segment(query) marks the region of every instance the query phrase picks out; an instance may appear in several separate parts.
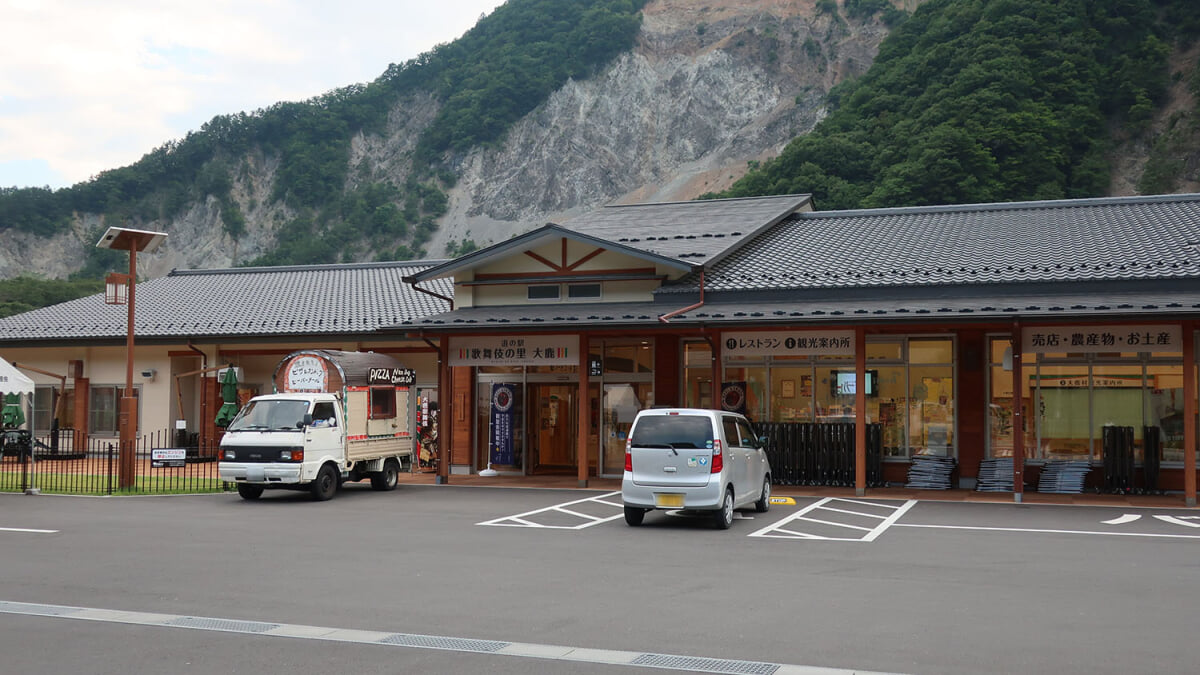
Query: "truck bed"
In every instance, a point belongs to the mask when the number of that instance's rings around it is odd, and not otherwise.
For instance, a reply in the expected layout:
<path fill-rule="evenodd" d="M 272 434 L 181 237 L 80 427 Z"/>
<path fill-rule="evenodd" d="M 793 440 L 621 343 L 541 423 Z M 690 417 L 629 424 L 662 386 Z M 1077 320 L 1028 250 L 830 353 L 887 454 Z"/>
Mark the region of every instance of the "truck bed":
<path fill-rule="evenodd" d="M 351 461 L 363 461 L 393 456 L 413 455 L 413 439 L 409 437 L 377 437 L 369 438 L 351 439 L 347 441 L 346 458 Z"/>

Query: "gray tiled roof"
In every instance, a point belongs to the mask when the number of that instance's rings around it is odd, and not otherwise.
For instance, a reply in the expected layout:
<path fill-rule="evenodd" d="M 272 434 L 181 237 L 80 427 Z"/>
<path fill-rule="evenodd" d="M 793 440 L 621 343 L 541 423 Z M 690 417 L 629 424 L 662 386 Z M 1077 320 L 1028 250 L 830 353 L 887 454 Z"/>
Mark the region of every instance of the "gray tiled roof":
<path fill-rule="evenodd" d="M 699 265 L 708 263 L 727 253 L 748 237 L 754 235 L 808 204 L 811 195 L 784 195 L 763 197 L 609 206 L 584 214 L 565 223 L 567 229 L 655 254 Z"/>
<path fill-rule="evenodd" d="M 419 316 L 445 312 L 448 303 L 412 289 L 402 278 L 443 261 L 400 262 L 174 271 L 167 276 L 138 283 L 136 289 L 135 337 L 140 338 L 180 338 L 206 336 L 250 336 L 363 334 Z M 102 293 L 0 319 L 0 344 L 30 341 L 124 338 L 127 331 L 127 306 L 105 304 Z M 424 288 L 452 297 L 453 287 L 449 281 L 436 280 L 424 283 Z"/>
<path fill-rule="evenodd" d="M 892 293 L 886 298 L 848 296 L 834 291 L 828 296 L 757 301 L 711 302 L 669 320 L 672 326 L 704 324 L 757 325 L 827 322 L 864 323 L 878 320 L 920 322 L 1023 320 L 1052 320 L 1058 317 L 1101 316 L 1108 318 L 1179 315 L 1200 316 L 1200 284 L 1188 283 L 1183 288 L 1164 290 L 1161 284 L 1106 284 L 1104 289 L 1084 284 L 1066 285 L 1058 290 L 1042 286 L 1043 293 L 1016 293 L 1013 286 L 980 287 L 978 293 L 945 295 L 917 289 Z M 445 331 L 530 329 L 639 326 L 645 328 L 665 325 L 657 318 L 680 307 L 679 303 L 654 302 L 648 303 L 568 304 L 474 307 L 411 320 L 398 328 L 428 328 Z"/>
<path fill-rule="evenodd" d="M 1200 194 L 1142 197 L 799 213 L 787 219 L 714 266 L 705 277 L 707 291 L 729 291 L 1111 280 L 1200 278 Z M 699 283 L 695 273 L 659 293 L 694 292 Z"/>

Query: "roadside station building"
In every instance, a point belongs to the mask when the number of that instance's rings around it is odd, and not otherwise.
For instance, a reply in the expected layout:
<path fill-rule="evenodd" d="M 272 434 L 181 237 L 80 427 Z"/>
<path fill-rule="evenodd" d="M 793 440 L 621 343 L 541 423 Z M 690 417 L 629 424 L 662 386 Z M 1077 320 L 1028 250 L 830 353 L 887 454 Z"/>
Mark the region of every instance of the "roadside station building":
<path fill-rule="evenodd" d="M 984 459 L 1014 457 L 1016 498 L 1047 463 L 1071 458 L 1099 467 L 1119 447 L 1137 467 L 1138 479 L 1161 489 L 1184 491 L 1191 506 L 1196 496 L 1196 320 L 1200 312 L 1200 194 L 819 212 L 806 195 L 606 207 L 560 226 L 551 224 L 457 259 L 416 271 L 405 279 L 417 290 L 450 301 L 438 284 L 454 283 L 452 311 L 410 318 L 391 329 L 438 345 L 442 412 L 441 479 L 491 468 L 505 474 L 568 473 L 584 485 L 591 476 L 620 477 L 626 440 L 636 410 L 652 406 L 722 407 L 744 411 L 753 421 L 775 425 L 854 424 L 854 484 L 861 495 L 867 486 L 868 440 L 881 460 L 876 484 L 903 481 L 914 456 L 953 457 L 958 485 L 973 485 Z"/>
<path fill-rule="evenodd" d="M 271 391 L 274 369 L 283 356 L 300 349 L 370 350 L 392 354 L 417 373 L 416 395 L 422 397 L 421 412 L 436 404 L 437 348 L 424 342 L 380 335 L 376 329 L 413 317 L 445 311 L 450 303 L 415 291 L 401 280 L 439 261 L 425 261 L 173 271 L 165 276 L 136 284 L 134 377 L 139 433 L 174 438 L 177 429 L 186 433 L 192 444 L 207 445 L 216 441 L 215 417 L 222 404 L 219 366 L 234 365 L 240 401 Z M 36 382 L 31 429 L 38 438 L 48 434 L 55 420 L 61 429 L 73 429 L 77 448 L 92 440 L 116 439 L 119 430 L 118 405 L 125 382 L 128 317 L 125 305 L 108 305 L 102 293 L 0 319 L 0 354 Z M 434 287 L 448 294 L 453 290 L 448 282 Z"/>

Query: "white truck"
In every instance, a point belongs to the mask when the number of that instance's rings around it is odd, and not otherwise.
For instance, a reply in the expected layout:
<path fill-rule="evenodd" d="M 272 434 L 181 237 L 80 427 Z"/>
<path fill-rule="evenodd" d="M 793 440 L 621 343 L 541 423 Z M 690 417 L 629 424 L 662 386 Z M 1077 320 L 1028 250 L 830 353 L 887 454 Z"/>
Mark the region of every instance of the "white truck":
<path fill-rule="evenodd" d="M 256 501 L 266 489 L 309 490 L 314 500 L 323 501 L 332 498 L 343 482 L 370 478 L 374 490 L 393 490 L 397 485 L 399 471 L 409 470 L 414 454 L 409 400 L 415 374 L 386 353 L 306 350 L 287 355 L 277 366 L 273 377 L 275 393 L 253 397 L 231 422 L 220 442 L 219 473 L 221 480 L 236 484 L 240 497 Z"/>

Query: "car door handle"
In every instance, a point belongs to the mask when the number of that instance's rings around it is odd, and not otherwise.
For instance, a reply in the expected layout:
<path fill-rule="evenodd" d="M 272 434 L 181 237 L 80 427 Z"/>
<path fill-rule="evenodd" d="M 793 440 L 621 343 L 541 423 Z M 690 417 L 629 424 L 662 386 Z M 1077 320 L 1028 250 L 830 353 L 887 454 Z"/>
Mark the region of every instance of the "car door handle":
<path fill-rule="evenodd" d="M 672 473 L 677 471 L 677 467 L 671 466 L 664 466 L 663 468 L 664 472 Z"/>

